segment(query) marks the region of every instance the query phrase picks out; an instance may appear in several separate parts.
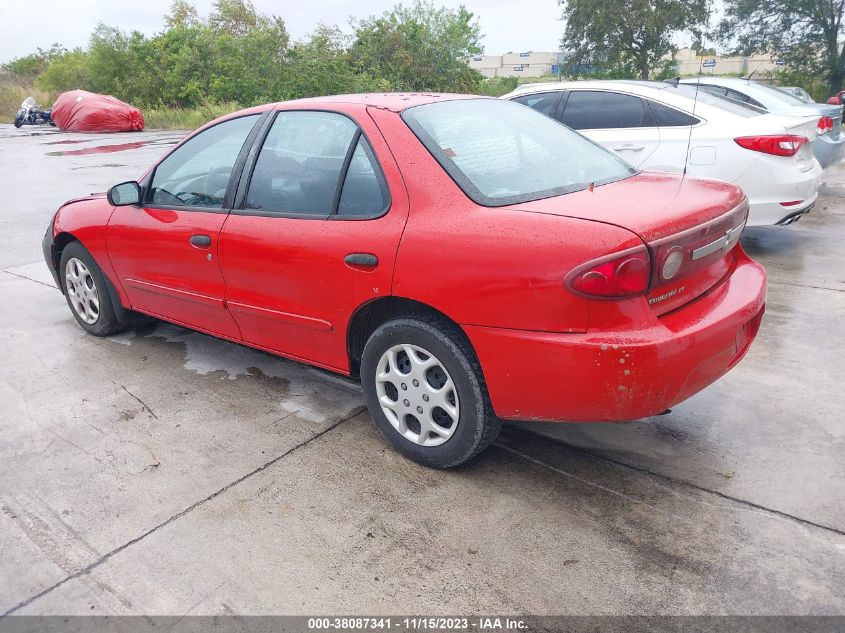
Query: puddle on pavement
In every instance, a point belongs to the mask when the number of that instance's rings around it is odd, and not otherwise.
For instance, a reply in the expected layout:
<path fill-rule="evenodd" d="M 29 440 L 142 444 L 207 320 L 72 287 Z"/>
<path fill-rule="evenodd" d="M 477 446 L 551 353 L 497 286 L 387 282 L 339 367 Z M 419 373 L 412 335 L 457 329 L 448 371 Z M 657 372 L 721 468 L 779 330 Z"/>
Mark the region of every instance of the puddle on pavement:
<path fill-rule="evenodd" d="M 147 141 L 139 141 L 137 142 L 125 143 L 121 144 L 90 147 L 73 150 L 47 152 L 46 156 L 70 156 L 109 153 L 137 149 L 151 143 Z"/>
<path fill-rule="evenodd" d="M 44 143 L 46 145 L 54 145 L 75 144 L 82 143 L 88 141 L 85 139 L 80 139 L 76 140 L 68 140 L 52 141 Z"/>

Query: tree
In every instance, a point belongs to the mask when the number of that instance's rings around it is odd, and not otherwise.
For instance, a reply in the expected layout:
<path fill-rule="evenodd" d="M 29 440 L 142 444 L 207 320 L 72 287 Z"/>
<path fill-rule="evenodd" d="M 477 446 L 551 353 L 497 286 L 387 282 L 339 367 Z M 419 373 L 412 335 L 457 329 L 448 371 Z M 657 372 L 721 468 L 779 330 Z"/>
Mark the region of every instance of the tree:
<path fill-rule="evenodd" d="M 186 0 L 173 0 L 171 4 L 170 12 L 164 16 L 167 29 L 180 27 L 195 26 L 199 24 L 200 20 L 195 6 Z"/>
<path fill-rule="evenodd" d="M 674 35 L 682 31 L 689 31 L 698 36 L 708 20 L 709 12 L 709 0 L 559 0 L 566 26 L 561 48 L 569 52 L 568 62 L 576 66 L 590 65 L 601 68 L 610 75 L 625 75 L 636 73 L 643 79 L 648 79 L 652 69 L 660 67 L 665 56 L 675 52 Z"/>
<path fill-rule="evenodd" d="M 757 0 L 725 0 L 724 11 L 725 16 L 719 26 L 718 32 L 722 42 L 734 43 L 733 48 L 736 53 L 747 54 L 758 52 L 768 52 L 785 60 L 789 66 L 802 70 L 808 75 L 824 77 L 830 94 L 842 89 L 845 82 L 845 43 L 840 41 L 843 31 L 843 12 L 845 8 L 845 0 L 768 0 L 764 3 Z"/>
<path fill-rule="evenodd" d="M 456 10 L 435 7 L 429 2 L 418 0 L 411 6 L 400 5 L 378 17 L 373 16 L 360 21 L 353 21 L 354 41 L 351 50 L 351 58 L 358 70 L 384 79 L 396 90 L 420 90 L 470 92 L 477 88 L 483 76 L 465 63 L 471 56 L 481 53 L 479 25 L 473 14 L 462 5 Z"/>
<path fill-rule="evenodd" d="M 276 97 L 280 100 L 324 95 L 389 90 L 390 86 L 387 81 L 374 79 L 369 73 L 360 71 L 350 61 L 351 36 L 346 35 L 338 27 L 319 25 L 306 42 L 297 42 L 288 49 L 288 69 L 276 88 Z"/>

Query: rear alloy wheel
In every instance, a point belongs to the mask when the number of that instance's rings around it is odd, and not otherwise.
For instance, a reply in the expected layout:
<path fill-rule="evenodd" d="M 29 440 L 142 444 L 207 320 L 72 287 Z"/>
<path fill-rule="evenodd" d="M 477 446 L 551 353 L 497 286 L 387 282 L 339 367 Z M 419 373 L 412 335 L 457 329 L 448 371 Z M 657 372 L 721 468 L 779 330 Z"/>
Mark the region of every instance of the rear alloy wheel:
<path fill-rule="evenodd" d="M 460 406 L 453 380 L 441 362 L 433 354 L 418 346 L 405 344 L 394 346 L 385 351 L 379 362 L 376 378 L 376 389 L 382 411 L 395 430 L 406 439 L 421 446 L 432 447 L 441 445 L 450 439 L 456 430 L 460 417 Z"/>
<path fill-rule="evenodd" d="M 113 307 L 107 282 L 102 272 L 94 259 L 80 242 L 72 242 L 63 249 L 60 264 L 61 277 L 64 293 L 73 315 L 82 328 L 88 332 L 97 336 L 107 336 L 122 330 L 126 325 L 118 319 Z"/>
<path fill-rule="evenodd" d="M 471 459 L 490 444 L 498 434 L 501 424 L 493 413 L 480 367 L 473 351 L 463 334 L 447 321 L 427 315 L 418 315 L 387 322 L 375 330 L 366 344 L 361 362 L 361 378 L 368 407 L 378 427 L 395 448 L 410 459 L 431 467 L 446 468 L 459 465 Z"/>

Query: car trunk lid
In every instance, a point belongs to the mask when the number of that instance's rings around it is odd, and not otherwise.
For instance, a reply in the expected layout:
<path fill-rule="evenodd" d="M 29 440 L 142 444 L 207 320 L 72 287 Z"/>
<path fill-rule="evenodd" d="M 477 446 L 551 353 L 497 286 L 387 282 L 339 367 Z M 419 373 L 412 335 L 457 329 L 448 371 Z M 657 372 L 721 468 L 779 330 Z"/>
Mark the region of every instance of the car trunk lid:
<path fill-rule="evenodd" d="M 517 205 L 512 208 L 537 213 L 545 213 L 611 224 L 624 228 L 638 235 L 648 247 L 651 261 L 651 282 L 647 297 L 650 306 L 658 314 L 663 314 L 684 304 L 706 292 L 728 273 L 734 260 L 733 251 L 746 222 L 748 209 L 744 194 L 736 186 L 713 180 L 697 179 L 671 174 L 643 172 L 628 179 L 578 192 Z"/>

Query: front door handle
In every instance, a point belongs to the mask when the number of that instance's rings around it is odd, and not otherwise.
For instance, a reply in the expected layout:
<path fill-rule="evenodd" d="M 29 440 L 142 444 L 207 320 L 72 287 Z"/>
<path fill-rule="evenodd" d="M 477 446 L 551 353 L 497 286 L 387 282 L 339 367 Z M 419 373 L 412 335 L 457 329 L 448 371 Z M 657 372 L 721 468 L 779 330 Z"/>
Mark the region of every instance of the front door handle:
<path fill-rule="evenodd" d="M 192 235 L 189 240 L 192 246 L 199 248 L 207 248 L 211 246 L 212 241 L 210 236 L 202 234 L 198 234 L 196 235 Z"/>
<path fill-rule="evenodd" d="M 375 255 L 367 253 L 350 253 L 344 258 L 344 262 L 350 266 L 367 267 L 374 267 L 378 265 L 378 259 Z"/>
<path fill-rule="evenodd" d="M 616 151 L 624 151 L 639 152 L 645 149 L 645 146 L 635 146 L 631 144 L 627 144 L 619 146 L 612 148 Z"/>

